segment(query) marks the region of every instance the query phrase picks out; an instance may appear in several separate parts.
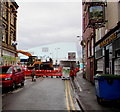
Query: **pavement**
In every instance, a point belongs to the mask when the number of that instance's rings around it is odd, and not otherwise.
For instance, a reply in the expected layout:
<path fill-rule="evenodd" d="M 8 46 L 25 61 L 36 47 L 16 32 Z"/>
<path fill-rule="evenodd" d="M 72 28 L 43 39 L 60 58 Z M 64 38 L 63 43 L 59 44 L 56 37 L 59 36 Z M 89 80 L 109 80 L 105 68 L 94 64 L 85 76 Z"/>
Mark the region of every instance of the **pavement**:
<path fill-rule="evenodd" d="M 84 78 L 83 77 L 81 73 L 79 72 L 78 72 L 76 77 L 75 77 L 73 81 L 71 81 L 74 86 L 74 88 L 77 94 L 76 93 L 76 98 L 78 102 L 80 107 L 82 107 L 82 108 L 84 112 L 86 111 L 88 112 L 88 110 L 91 111 L 89 110 L 93 111 L 94 109 L 94 111 L 98 110 L 96 111 L 100 110 L 100 112 L 120 112 L 120 102 L 110 103 L 112 102 L 107 102 L 102 105 L 100 105 L 97 101 L 95 90 L 95 85 L 93 84 L 89 81 Z"/>

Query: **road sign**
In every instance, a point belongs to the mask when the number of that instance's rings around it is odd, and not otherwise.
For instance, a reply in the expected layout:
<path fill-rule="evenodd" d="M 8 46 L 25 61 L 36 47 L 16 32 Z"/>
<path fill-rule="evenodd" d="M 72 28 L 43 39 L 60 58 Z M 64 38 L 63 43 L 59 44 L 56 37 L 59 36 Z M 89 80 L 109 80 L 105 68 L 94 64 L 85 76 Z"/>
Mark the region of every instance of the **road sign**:
<path fill-rule="evenodd" d="M 68 52 L 68 59 L 72 60 L 70 59 L 76 59 L 76 52 Z"/>

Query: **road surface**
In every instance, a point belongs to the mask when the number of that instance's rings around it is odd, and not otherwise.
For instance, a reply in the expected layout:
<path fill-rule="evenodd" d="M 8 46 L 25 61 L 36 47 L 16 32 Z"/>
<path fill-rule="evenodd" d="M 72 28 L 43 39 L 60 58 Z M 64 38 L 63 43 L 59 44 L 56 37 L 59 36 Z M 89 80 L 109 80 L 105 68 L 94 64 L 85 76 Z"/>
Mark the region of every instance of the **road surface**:
<path fill-rule="evenodd" d="M 65 111 L 74 110 L 78 110 L 79 108 L 76 101 L 70 85 L 70 81 L 68 80 L 64 81 L 60 79 L 62 78 L 38 78 L 36 82 L 32 82 L 31 79 L 27 78 L 25 82 L 25 86 L 22 88 L 18 87 L 16 90 L 7 92 L 2 95 L 2 109 L 5 110 L 67 110 Z"/>

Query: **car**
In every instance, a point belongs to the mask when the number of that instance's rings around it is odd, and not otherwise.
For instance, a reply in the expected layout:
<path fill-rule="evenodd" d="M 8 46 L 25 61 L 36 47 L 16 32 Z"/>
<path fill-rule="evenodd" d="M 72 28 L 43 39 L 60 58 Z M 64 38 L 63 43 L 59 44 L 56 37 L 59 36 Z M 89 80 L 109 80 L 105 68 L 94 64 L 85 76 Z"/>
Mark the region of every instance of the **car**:
<path fill-rule="evenodd" d="M 13 89 L 15 89 L 19 83 L 20 84 L 22 85 L 20 86 L 24 86 L 25 76 L 24 75 L 24 71 L 20 65 L 7 65 L 5 66 L 0 66 L 0 87 L 4 88 L 8 88 L 9 87 Z"/>

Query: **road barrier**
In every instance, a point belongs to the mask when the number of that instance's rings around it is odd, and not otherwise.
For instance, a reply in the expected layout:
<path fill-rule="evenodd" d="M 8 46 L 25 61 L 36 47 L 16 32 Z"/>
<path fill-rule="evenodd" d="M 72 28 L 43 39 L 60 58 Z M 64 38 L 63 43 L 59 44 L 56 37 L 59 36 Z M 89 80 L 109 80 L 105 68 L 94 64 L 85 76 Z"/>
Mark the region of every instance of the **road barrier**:
<path fill-rule="evenodd" d="M 55 75 L 57 78 L 62 76 L 62 69 L 57 69 L 59 70 L 34 70 L 36 71 L 36 75 L 38 76 L 42 76 L 42 77 L 44 76 L 49 77 L 47 76 L 51 76 L 52 79 Z M 32 70 L 26 69 L 24 69 L 24 75 L 26 76 L 30 76 L 32 72 Z"/>

